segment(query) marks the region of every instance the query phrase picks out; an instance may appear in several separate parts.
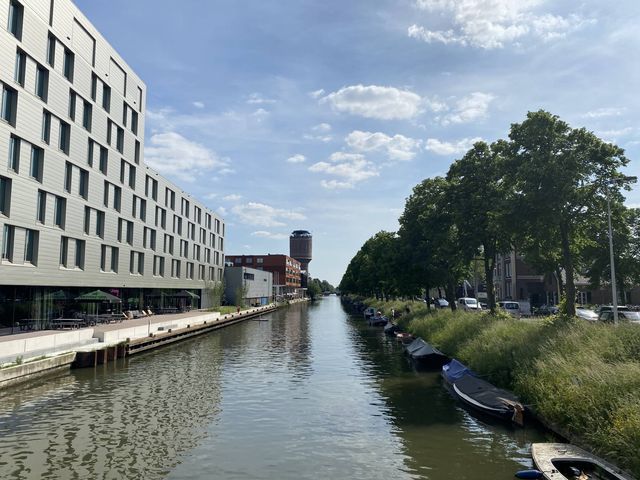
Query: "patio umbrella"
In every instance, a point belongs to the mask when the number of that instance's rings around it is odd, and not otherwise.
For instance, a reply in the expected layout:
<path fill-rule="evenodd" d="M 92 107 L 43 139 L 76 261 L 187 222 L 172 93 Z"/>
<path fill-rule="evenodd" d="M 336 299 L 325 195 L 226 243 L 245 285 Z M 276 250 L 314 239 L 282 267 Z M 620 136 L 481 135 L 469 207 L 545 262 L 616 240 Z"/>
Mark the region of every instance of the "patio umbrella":
<path fill-rule="evenodd" d="M 121 299 L 113 295 L 100 290 L 96 290 L 91 292 L 81 295 L 75 298 L 76 301 L 81 302 L 100 302 L 117 303 L 121 303 Z"/>
<path fill-rule="evenodd" d="M 185 298 L 198 299 L 201 297 L 200 296 L 191 292 L 185 290 L 181 290 L 181 291 L 175 294 L 171 295 L 172 297 L 179 298 Z"/>

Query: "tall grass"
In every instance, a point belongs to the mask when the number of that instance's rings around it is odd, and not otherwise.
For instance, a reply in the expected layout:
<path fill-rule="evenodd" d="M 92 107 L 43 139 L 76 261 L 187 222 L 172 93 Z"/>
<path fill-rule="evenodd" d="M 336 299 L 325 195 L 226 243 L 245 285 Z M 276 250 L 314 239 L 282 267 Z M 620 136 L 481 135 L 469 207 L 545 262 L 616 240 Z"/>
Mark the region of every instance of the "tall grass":
<path fill-rule="evenodd" d="M 401 323 L 414 335 L 421 336 L 448 355 L 457 358 L 498 386 L 513 390 L 542 417 L 569 433 L 573 440 L 610 459 L 640 478 L 640 353 L 640 328 L 636 325 L 620 325 L 592 324 L 584 321 L 562 317 L 531 320 L 518 320 L 505 316 L 459 312 L 439 311 L 427 313 L 426 309 L 412 313 L 401 319 Z"/>

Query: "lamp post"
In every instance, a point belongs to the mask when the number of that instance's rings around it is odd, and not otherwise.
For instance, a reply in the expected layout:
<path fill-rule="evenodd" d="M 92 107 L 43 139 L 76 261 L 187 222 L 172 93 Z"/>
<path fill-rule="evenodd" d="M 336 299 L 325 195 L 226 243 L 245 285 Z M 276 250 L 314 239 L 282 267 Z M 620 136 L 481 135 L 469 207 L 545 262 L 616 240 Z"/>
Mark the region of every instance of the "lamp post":
<path fill-rule="evenodd" d="M 618 181 L 624 181 L 634 183 L 637 181 L 637 177 L 633 176 L 625 176 L 621 178 L 613 180 L 607 183 L 606 191 L 607 197 L 608 230 L 610 257 L 611 278 L 612 300 L 613 319 L 614 325 L 618 325 L 618 303 L 616 283 L 615 268 L 613 243 L 612 228 L 611 213 L 609 189 L 609 184 Z"/>

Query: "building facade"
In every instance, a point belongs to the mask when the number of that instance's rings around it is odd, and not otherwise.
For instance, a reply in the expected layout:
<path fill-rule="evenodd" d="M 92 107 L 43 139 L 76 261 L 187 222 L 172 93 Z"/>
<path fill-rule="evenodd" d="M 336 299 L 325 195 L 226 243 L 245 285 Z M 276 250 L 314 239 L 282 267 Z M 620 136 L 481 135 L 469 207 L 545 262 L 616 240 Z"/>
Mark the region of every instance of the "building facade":
<path fill-rule="evenodd" d="M 284 254 L 269 254 L 265 255 L 227 255 L 227 261 L 235 267 L 245 266 L 273 273 L 273 283 L 276 297 L 293 297 L 303 295 L 301 288 L 301 267 L 300 262 Z"/>
<path fill-rule="evenodd" d="M 133 303 L 150 305 L 160 290 L 206 290 L 209 283 L 223 279 L 225 225 L 220 217 L 146 165 L 143 159 L 146 86 L 70 0 L 0 0 L 0 85 L 2 92 L 0 127 L 0 213 L 1 248 L 0 279 L 0 302 L 5 323 L 8 302 L 15 318 L 16 303 L 21 316 L 49 315 L 48 295 L 62 290 L 69 299 L 88 289 L 105 289 L 124 300 L 133 298 Z"/>
<path fill-rule="evenodd" d="M 232 305 L 241 305 L 239 295 L 244 306 L 256 306 L 267 305 L 273 301 L 273 274 L 270 272 L 253 268 L 243 267 L 226 267 L 224 271 L 225 291 L 225 303 Z"/>

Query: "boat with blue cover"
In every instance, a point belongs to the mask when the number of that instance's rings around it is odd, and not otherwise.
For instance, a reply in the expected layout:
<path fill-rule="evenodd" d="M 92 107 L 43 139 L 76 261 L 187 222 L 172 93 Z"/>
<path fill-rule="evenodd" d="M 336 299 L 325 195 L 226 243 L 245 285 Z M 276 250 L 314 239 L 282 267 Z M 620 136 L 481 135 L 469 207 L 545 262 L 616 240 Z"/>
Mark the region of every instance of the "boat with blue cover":
<path fill-rule="evenodd" d="M 442 365 L 450 361 L 449 357 L 431 345 L 421 338 L 417 338 L 407 346 L 405 350 L 416 366 L 420 368 L 433 368 L 438 369 L 442 367 Z"/>

